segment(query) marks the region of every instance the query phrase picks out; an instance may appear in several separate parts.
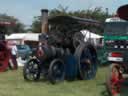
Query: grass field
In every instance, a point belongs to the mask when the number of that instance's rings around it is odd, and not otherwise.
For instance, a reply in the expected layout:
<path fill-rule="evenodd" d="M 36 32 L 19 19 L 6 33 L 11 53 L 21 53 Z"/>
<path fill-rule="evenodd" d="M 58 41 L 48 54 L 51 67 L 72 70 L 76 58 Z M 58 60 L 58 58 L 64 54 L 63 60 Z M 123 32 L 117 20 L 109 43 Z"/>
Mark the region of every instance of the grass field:
<path fill-rule="evenodd" d="M 47 81 L 41 80 L 38 82 L 28 82 L 24 81 L 22 73 L 22 68 L 18 69 L 20 70 L 14 71 L 9 71 L 2 73 L 0 73 L 0 96 L 108 96 L 104 83 L 105 83 L 105 77 L 108 70 L 108 68 L 99 68 L 96 78 L 94 80 L 84 81 L 86 80 L 81 81 L 81 80 L 71 82 L 67 81 L 54 85 L 51 84 Z"/>

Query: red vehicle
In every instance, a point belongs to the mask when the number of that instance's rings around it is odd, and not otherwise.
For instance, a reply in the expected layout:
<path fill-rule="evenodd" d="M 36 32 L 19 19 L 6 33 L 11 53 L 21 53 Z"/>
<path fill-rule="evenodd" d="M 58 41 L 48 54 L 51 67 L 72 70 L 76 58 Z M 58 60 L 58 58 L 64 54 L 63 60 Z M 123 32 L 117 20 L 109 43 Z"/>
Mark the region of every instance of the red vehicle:
<path fill-rule="evenodd" d="M 12 26 L 12 23 L 5 20 L 0 20 L 0 72 L 6 71 L 8 69 L 9 65 L 9 60 L 11 60 L 11 54 L 10 50 L 7 45 L 7 43 L 5 39 L 5 34 L 7 31 L 8 27 Z"/>

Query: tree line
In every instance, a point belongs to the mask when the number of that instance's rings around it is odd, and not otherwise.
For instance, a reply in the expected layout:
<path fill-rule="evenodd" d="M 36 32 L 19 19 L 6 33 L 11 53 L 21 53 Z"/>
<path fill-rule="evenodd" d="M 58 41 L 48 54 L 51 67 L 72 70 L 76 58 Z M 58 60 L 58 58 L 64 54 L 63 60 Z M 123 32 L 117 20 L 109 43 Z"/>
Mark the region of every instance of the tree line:
<path fill-rule="evenodd" d="M 101 22 L 104 22 L 106 18 L 110 17 L 113 15 L 111 14 L 110 14 L 102 9 L 101 7 L 97 7 L 93 9 L 82 10 L 72 11 L 68 11 L 68 7 L 65 7 L 65 8 L 61 6 L 58 6 L 60 7 L 50 10 L 49 11 L 49 16 L 56 16 L 61 15 L 74 16 L 84 18 L 97 20 Z M 10 20 L 14 22 L 15 22 L 15 26 L 13 26 L 10 30 L 12 31 L 8 31 L 7 34 L 13 33 L 17 33 L 30 31 L 36 33 L 40 33 L 41 31 L 41 17 L 39 16 L 35 16 L 33 19 L 33 21 L 29 29 L 27 29 L 26 31 L 25 26 L 23 23 L 22 24 L 20 20 L 13 16 L 10 16 L 6 14 L 0 14 L 0 20 L 1 18 L 4 19 Z M 101 33 L 100 31 L 102 30 L 100 30 L 99 33 Z"/>
<path fill-rule="evenodd" d="M 74 16 L 82 18 L 90 19 L 97 20 L 102 23 L 104 22 L 106 18 L 108 18 L 112 16 L 112 14 L 110 14 L 106 11 L 104 11 L 101 7 L 97 7 L 94 9 L 81 10 L 73 11 L 68 11 L 68 7 L 65 7 L 65 8 L 61 6 L 59 6 L 59 7 L 49 11 L 49 15 L 50 17 L 55 16 L 63 15 L 70 16 Z M 31 26 L 31 31 L 34 32 L 38 33 L 41 32 L 41 17 L 39 16 L 35 16 Z M 97 33 L 101 34 L 102 29 L 100 29 L 96 31 L 99 32 Z"/>

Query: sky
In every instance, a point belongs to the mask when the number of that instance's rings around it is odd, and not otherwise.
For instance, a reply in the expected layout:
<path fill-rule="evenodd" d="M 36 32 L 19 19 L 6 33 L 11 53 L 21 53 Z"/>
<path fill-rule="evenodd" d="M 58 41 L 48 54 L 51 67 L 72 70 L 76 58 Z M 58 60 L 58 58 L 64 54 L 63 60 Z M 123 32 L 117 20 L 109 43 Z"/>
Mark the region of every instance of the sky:
<path fill-rule="evenodd" d="M 111 13 L 115 13 L 118 7 L 125 4 L 128 4 L 128 0 L 0 0 L 0 13 L 5 13 L 11 16 L 15 16 L 17 18 L 23 23 L 26 25 L 31 25 L 34 16 L 39 16 L 41 14 L 40 11 L 40 10 L 44 8 L 44 9 L 48 9 L 50 10 L 56 8 L 60 5 L 64 6 L 62 7 L 67 7 L 68 5 L 68 9 L 69 11 L 71 10 L 73 11 L 78 10 L 82 10 L 91 9 L 97 7 L 102 7 L 105 11 L 105 8 L 109 8 L 109 12 Z"/>

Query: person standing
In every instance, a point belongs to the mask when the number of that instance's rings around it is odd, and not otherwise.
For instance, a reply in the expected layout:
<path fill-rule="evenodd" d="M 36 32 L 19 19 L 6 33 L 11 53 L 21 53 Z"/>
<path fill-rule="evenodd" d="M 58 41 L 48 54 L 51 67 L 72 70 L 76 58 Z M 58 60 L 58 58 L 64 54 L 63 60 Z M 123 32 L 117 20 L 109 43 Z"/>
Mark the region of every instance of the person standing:
<path fill-rule="evenodd" d="M 12 61 L 14 65 L 14 69 L 17 69 L 18 68 L 17 59 L 16 61 L 17 57 L 17 52 L 18 54 L 17 50 L 18 51 L 17 49 L 16 42 L 14 42 L 11 49 L 11 53 Z"/>

